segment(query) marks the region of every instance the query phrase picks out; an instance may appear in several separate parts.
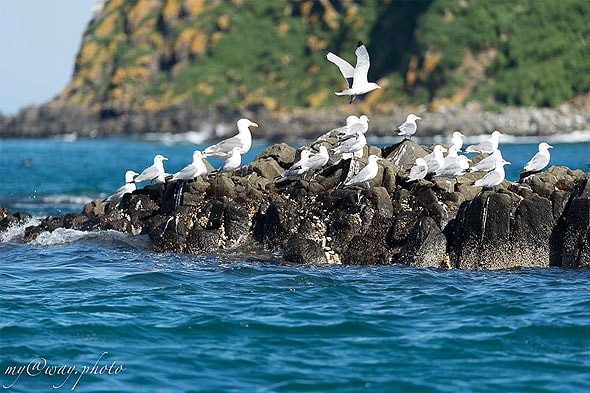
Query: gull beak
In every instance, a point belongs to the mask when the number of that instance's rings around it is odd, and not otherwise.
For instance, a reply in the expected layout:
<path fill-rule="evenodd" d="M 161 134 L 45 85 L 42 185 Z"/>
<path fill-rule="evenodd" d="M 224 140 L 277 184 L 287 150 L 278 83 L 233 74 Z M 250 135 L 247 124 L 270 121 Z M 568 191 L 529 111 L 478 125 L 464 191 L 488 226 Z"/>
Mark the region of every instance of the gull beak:
<path fill-rule="evenodd" d="M 421 117 L 416 116 L 417 121 L 418 120 L 422 120 Z"/>
<path fill-rule="evenodd" d="M 553 146 L 552 145 L 548 145 L 547 148 L 553 148 Z"/>
<path fill-rule="evenodd" d="M 442 146 L 442 152 L 447 152 L 448 150 L 446 147 Z"/>
<path fill-rule="evenodd" d="M 250 126 L 256 127 L 260 127 L 259 126 L 257 123 L 251 122 Z"/>
<path fill-rule="evenodd" d="M 164 160 L 168 160 L 168 158 L 166 157 L 161 158 Z"/>

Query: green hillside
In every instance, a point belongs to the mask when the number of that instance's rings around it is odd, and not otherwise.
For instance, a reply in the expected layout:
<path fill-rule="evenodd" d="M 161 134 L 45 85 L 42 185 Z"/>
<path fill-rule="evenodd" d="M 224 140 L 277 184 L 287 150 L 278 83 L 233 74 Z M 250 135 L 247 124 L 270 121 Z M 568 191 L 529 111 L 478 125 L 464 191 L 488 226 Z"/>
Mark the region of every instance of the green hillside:
<path fill-rule="evenodd" d="M 369 77 L 385 87 L 366 96 L 362 104 L 372 111 L 385 113 L 395 106 L 409 104 L 426 104 L 433 108 L 476 100 L 491 108 L 498 105 L 553 106 L 590 90 L 590 2 L 585 0 L 478 1 L 474 0 L 390 1 L 317 0 L 313 1 L 243 0 L 105 0 L 104 8 L 87 26 L 77 58 L 73 77 L 66 89 L 49 104 L 53 107 L 78 106 L 109 116 L 115 116 L 126 111 L 153 112 L 189 105 L 204 111 L 214 108 L 224 111 L 264 108 L 276 112 L 300 108 L 332 107 L 346 101 L 332 94 L 345 86 L 336 66 L 323 59 L 323 50 L 335 52 L 354 64 L 354 50 L 358 39 L 366 42 L 372 61 Z"/>

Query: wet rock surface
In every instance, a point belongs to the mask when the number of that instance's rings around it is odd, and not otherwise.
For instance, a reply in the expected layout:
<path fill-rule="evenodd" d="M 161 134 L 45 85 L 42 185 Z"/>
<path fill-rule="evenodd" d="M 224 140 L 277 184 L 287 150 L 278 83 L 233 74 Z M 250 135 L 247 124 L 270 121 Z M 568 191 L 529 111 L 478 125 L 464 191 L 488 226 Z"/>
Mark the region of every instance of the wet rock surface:
<path fill-rule="evenodd" d="M 381 156 L 379 173 L 369 184 L 343 188 L 341 184 L 348 174 L 350 159 L 337 162 L 338 156 L 332 157 L 324 168 L 296 179 L 277 183 L 275 177 L 299 158 L 299 152 L 285 144 L 274 145 L 261 152 L 254 161 L 238 171 L 180 184 L 175 182 L 147 186 L 127 195 L 118 203 L 95 200 L 86 205 L 81 213 L 46 217 L 39 225 L 26 228 L 24 239 L 27 243 L 43 232 L 62 227 L 87 231 L 109 229 L 132 234 L 147 234 L 155 251 L 203 254 L 240 248 L 247 244 L 275 253 L 287 262 L 317 265 L 330 264 L 388 264 L 399 263 L 411 266 L 469 269 L 473 270 L 560 266 L 566 268 L 590 268 L 590 176 L 582 171 L 561 167 L 552 167 L 519 183 L 505 182 L 491 191 L 471 186 L 473 180 L 485 174 L 468 174 L 455 179 L 425 179 L 408 183 L 407 175 L 411 161 L 427 151 L 409 139 L 381 150 L 371 147 L 364 150 Z M 0 230 L 23 218 L 4 209 L 0 213 Z M 360 161 L 361 169 L 366 163 L 366 153 Z"/>

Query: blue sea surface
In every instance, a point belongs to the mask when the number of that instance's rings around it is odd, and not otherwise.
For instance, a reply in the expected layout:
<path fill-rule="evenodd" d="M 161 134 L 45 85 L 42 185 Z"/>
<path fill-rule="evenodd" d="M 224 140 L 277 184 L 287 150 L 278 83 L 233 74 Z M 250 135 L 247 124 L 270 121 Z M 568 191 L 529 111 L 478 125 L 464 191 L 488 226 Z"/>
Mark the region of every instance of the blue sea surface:
<path fill-rule="evenodd" d="M 62 229 L 43 234 L 29 245 L 21 242 L 24 225 L 0 234 L 0 392 L 362 392 L 590 392 L 590 270 L 526 269 L 503 271 L 471 271 L 409 268 L 402 266 L 317 267 L 284 264 L 278 255 L 230 251 L 204 256 L 153 253 L 146 237 L 107 231 L 86 233 Z M 0 166 L 5 174 L 0 190 L 0 206 L 33 214 L 32 224 L 45 215 L 80 211 L 86 201 L 108 195 L 123 183 L 125 169 L 142 170 L 158 152 L 167 156 L 166 169 L 172 173 L 190 162 L 194 145 L 115 138 L 68 142 L 57 140 L 0 140 Z M 586 170 L 590 155 L 590 143 L 554 144 L 551 164 Z M 504 145 L 501 151 L 512 164 L 507 169 L 509 179 L 517 179 L 517 170 L 536 152 L 536 143 Z M 251 160 L 265 145 L 256 145 L 245 160 Z"/>

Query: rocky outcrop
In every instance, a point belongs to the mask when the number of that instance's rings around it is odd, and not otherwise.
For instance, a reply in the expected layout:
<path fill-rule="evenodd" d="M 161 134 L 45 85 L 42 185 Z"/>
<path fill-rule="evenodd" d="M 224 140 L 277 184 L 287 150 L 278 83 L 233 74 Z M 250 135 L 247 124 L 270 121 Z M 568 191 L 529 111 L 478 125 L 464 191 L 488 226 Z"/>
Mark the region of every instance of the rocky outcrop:
<path fill-rule="evenodd" d="M 134 234 L 148 234 L 155 251 L 204 254 L 251 245 L 279 254 L 287 262 L 311 264 L 388 264 L 399 263 L 411 266 L 468 269 L 495 269 L 560 266 L 566 268 L 590 267 L 590 186 L 588 173 L 561 167 L 551 167 L 547 171 L 527 178 L 525 183 L 513 184 L 506 181 L 494 190 L 482 190 L 470 184 L 482 174 L 469 174 L 452 181 L 444 179 L 428 179 L 407 183 L 408 158 L 427 152 L 428 148 L 416 145 L 413 141 L 406 140 L 398 144 L 381 150 L 365 146 L 364 158 L 370 153 L 388 157 L 380 161 L 380 172 L 368 185 L 344 188 L 340 185 L 348 173 L 350 161 L 336 156 L 321 170 L 293 181 L 276 182 L 275 177 L 297 159 L 299 153 L 285 144 L 271 146 L 258 155 L 255 160 L 236 172 L 182 184 L 177 182 L 147 186 L 127 195 L 117 204 L 97 200 L 86 205 L 82 213 L 44 219 L 40 225 L 26 228 L 25 241 L 29 241 L 42 232 L 61 227 L 83 230 L 111 229 Z"/>

